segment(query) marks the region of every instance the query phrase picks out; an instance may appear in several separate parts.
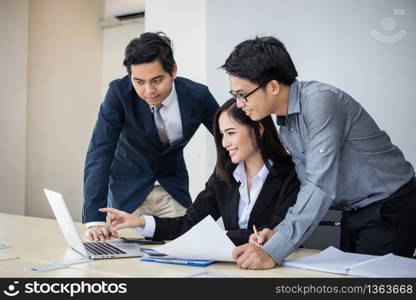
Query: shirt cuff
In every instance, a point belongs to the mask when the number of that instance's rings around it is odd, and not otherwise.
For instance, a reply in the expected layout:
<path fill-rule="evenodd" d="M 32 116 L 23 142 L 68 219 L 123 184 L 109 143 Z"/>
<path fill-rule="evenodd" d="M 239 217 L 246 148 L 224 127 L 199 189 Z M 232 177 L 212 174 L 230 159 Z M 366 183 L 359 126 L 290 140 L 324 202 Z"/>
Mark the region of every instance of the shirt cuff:
<path fill-rule="evenodd" d="M 88 222 L 85 224 L 86 228 L 88 228 L 92 226 L 100 226 L 98 225 L 105 226 L 106 224 L 106 223 L 101 221 L 98 221 L 94 222 Z"/>
<path fill-rule="evenodd" d="M 286 240 L 283 234 L 279 234 L 279 232 L 276 232 L 269 241 L 266 242 L 262 248 L 262 249 L 270 255 L 279 265 L 282 265 L 284 260 L 289 254 L 293 252 L 294 249 L 290 245 L 288 240 Z"/>
<path fill-rule="evenodd" d="M 154 235 L 156 226 L 154 217 L 145 215 L 143 215 L 143 216 L 145 220 L 145 226 L 144 228 L 140 227 L 136 227 L 136 233 L 139 235 L 152 238 Z"/>

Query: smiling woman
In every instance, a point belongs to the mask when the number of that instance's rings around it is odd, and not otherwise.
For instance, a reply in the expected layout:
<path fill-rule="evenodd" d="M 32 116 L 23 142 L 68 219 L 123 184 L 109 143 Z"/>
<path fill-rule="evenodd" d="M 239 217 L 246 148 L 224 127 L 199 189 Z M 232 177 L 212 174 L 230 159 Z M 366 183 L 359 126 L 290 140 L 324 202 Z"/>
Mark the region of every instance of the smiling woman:
<path fill-rule="evenodd" d="M 259 121 L 252 121 L 249 116 L 236 106 L 236 101 L 230 98 L 220 109 L 217 113 L 214 125 L 214 134 L 217 151 L 217 161 L 215 171 L 217 175 L 227 182 L 231 182 L 231 169 L 233 169 L 233 165 L 241 162 L 245 162 L 246 169 L 255 168 L 259 161 L 270 169 L 270 162 L 277 163 L 283 160 L 290 160 L 290 157 L 280 141 L 278 134 L 271 117 L 269 116 Z"/>
<path fill-rule="evenodd" d="M 260 121 L 253 121 L 241 110 L 236 107 L 234 98 L 224 103 L 216 114 L 214 126 L 214 133 L 217 152 L 217 164 L 214 172 L 209 179 L 204 190 L 197 197 L 193 203 L 182 217 L 168 218 L 145 216 L 137 216 L 111 208 L 100 209 L 101 212 L 108 212 L 107 225 L 112 232 L 128 227 L 136 227 L 139 234 L 156 239 L 171 240 L 184 233 L 208 215 L 216 219 L 222 217 L 227 235 L 237 245 L 247 243 L 254 225 L 260 230 L 266 228 L 274 228 L 284 218 L 289 207 L 294 204 L 299 187 L 299 183 L 291 160 L 281 143 L 271 117 L 266 118 Z"/>

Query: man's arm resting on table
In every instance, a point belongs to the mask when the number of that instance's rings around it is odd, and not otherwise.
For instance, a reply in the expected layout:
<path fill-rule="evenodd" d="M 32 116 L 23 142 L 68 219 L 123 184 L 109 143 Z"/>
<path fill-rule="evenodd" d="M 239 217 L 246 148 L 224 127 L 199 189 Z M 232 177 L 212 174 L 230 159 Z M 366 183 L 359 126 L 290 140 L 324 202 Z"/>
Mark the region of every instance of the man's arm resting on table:
<path fill-rule="evenodd" d="M 276 264 L 275 260 L 266 252 L 257 246 L 253 244 L 246 244 L 236 247 L 233 251 L 233 257 L 236 261 L 238 266 L 243 269 L 258 269 L 258 270 L 275 268 Z"/>

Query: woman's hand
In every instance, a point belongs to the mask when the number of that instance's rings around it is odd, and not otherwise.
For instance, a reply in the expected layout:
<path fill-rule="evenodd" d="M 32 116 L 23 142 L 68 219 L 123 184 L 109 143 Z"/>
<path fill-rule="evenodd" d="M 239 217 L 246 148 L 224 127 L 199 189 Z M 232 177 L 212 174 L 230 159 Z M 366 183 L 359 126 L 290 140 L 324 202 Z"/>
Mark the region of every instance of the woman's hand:
<path fill-rule="evenodd" d="M 145 226 L 145 221 L 144 217 L 140 216 L 140 217 L 129 214 L 129 213 L 112 208 L 100 208 L 99 211 L 108 213 L 106 219 L 106 226 L 113 232 L 126 228 L 130 228 L 143 227 Z"/>

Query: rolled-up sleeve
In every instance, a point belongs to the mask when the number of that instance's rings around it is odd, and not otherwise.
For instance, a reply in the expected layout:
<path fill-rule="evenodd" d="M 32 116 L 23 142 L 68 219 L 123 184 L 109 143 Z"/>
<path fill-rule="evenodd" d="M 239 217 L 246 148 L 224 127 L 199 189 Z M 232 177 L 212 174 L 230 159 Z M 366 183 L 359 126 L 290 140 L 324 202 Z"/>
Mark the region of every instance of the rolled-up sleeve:
<path fill-rule="evenodd" d="M 298 118 L 304 118 L 307 133 L 306 140 L 303 141 L 305 153 L 304 175 L 301 179 L 301 185 L 295 205 L 289 208 L 285 218 L 276 228 L 277 232 L 262 248 L 275 259 L 277 263 L 281 264 L 285 258 L 303 242 L 315 228 L 326 213 L 333 202 L 336 196 L 340 155 L 345 134 L 346 112 L 339 107 L 339 95 L 328 91 L 315 93 L 303 103 L 302 114 Z M 291 154 L 296 156 L 296 152 Z"/>

